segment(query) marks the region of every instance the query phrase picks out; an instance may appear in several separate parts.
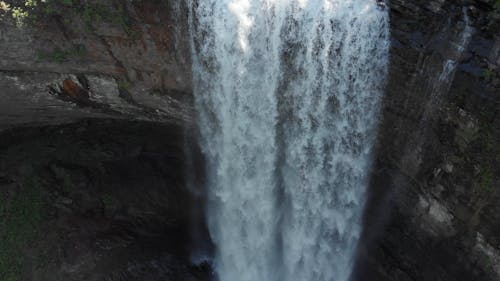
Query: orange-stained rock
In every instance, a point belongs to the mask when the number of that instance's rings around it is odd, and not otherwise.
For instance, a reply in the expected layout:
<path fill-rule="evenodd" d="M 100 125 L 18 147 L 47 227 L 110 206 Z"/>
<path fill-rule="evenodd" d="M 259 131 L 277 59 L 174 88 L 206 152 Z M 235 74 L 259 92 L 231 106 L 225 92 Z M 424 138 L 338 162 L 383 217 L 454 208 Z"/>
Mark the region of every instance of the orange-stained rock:
<path fill-rule="evenodd" d="M 63 83 L 63 87 L 66 93 L 70 96 L 76 99 L 88 99 L 89 97 L 88 92 L 81 88 L 80 86 L 70 79 L 66 79 Z"/>

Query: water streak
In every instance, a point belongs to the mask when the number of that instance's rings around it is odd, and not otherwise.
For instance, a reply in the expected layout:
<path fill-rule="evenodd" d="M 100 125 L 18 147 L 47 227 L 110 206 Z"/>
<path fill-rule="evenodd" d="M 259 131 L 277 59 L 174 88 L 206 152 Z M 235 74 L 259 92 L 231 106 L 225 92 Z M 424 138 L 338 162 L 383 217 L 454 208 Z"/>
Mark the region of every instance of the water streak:
<path fill-rule="evenodd" d="M 221 281 L 345 281 L 351 273 L 355 248 L 360 234 L 360 222 L 384 78 L 387 71 L 389 32 L 387 11 L 371 0 L 190 0 L 195 94 L 203 150 L 207 158 L 208 190 L 208 223 L 211 235 L 217 247 L 215 266 Z"/>
<path fill-rule="evenodd" d="M 444 92 L 448 91 L 451 83 L 455 75 L 458 64 L 459 65 L 458 61 L 460 61 L 463 55 L 471 40 L 474 30 L 471 24 L 466 8 L 465 7 L 462 9 L 464 20 L 464 26 L 457 43 L 453 42 L 453 47 L 450 51 L 450 58 L 445 61 L 443 65 L 443 69 L 439 77 L 439 83 L 444 85 Z"/>

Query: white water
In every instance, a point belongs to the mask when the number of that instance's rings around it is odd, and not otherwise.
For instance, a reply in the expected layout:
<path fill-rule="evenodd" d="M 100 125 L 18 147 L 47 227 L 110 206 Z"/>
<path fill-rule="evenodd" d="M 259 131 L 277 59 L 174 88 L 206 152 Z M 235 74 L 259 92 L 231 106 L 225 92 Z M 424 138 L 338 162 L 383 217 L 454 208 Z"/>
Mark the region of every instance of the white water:
<path fill-rule="evenodd" d="M 352 270 L 354 254 L 361 229 L 361 217 L 379 106 L 388 60 L 388 14 L 373 0 L 189 0 L 192 39 L 196 105 L 199 115 L 202 147 L 207 159 L 208 221 L 210 232 L 217 249 L 214 263 L 220 281 L 346 281 Z"/>
<path fill-rule="evenodd" d="M 474 33 L 474 29 L 471 25 L 469 16 L 466 8 L 464 6 L 463 10 L 464 24 L 465 25 L 458 39 L 458 41 L 453 44 L 450 52 L 451 54 L 450 58 L 445 61 L 443 65 L 443 69 L 439 78 L 438 83 L 444 83 L 444 92 L 448 91 L 455 76 L 456 70 L 458 65 L 459 65 L 458 61 L 460 61 L 470 42 L 473 34 Z"/>

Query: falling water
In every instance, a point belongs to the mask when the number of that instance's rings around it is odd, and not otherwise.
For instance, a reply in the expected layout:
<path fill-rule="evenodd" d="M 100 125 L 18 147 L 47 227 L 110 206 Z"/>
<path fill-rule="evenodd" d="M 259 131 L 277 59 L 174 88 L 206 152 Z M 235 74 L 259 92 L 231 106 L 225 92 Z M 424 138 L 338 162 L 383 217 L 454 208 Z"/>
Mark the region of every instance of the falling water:
<path fill-rule="evenodd" d="M 445 61 L 443 65 L 443 69 L 439 78 L 438 84 L 444 84 L 444 92 L 448 91 L 455 74 L 458 65 L 459 65 L 458 61 L 462 59 L 464 52 L 468 46 L 471 40 L 474 30 L 474 29 L 471 25 L 469 16 L 465 7 L 462 10 L 464 21 L 464 27 L 457 42 L 453 42 L 452 47 L 450 51 L 450 58 Z"/>
<path fill-rule="evenodd" d="M 195 93 L 202 147 L 207 159 L 208 221 L 211 236 L 217 248 L 214 264 L 220 281 L 346 281 L 351 273 L 354 253 L 360 233 L 360 220 L 369 171 L 371 150 L 374 140 L 378 110 L 388 61 L 388 12 L 374 0 L 189 0 L 191 25 Z"/>

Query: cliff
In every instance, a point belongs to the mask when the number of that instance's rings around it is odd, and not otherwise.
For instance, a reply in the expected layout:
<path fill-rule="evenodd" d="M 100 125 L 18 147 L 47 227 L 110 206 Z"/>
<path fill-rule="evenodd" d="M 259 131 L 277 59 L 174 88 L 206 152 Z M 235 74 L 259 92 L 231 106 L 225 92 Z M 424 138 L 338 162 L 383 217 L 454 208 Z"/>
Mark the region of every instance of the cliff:
<path fill-rule="evenodd" d="M 38 280 L 209 280 L 210 268 L 203 265 L 194 267 L 190 262 L 190 250 L 196 238 L 191 233 L 203 234 L 203 221 L 196 212 L 200 205 L 186 187 L 186 144 L 192 123 L 191 86 L 188 38 L 184 34 L 187 24 L 178 25 L 182 18 L 173 15 L 175 7 L 164 1 L 0 1 L 0 280 L 11 281 Z"/>
<path fill-rule="evenodd" d="M 392 42 L 390 71 L 377 147 L 377 156 L 365 218 L 365 232 L 358 265 L 359 280 L 500 280 L 500 260 L 499 169 L 500 151 L 498 145 L 500 138 L 500 32 L 498 3 L 491 1 L 394 1 L 390 1 Z"/>
<path fill-rule="evenodd" d="M 182 149 L 193 123 L 188 31 L 185 7 L 174 1 L 108 1 L 48 1 L 45 6 L 25 7 L 22 1 L 0 1 L 0 132 L 0 187 L 7 202 L 40 202 L 40 194 L 17 197 L 34 188 L 29 182 L 41 182 L 43 209 L 50 211 L 48 216 L 31 218 L 28 225 L 19 225 L 17 229 L 23 233 L 34 224 L 40 230 L 21 241 L 24 246 L 11 243 L 9 247 L 21 253 L 20 270 L 9 273 L 19 280 L 115 280 L 151 280 L 208 279 L 210 269 L 190 266 L 185 254 L 192 241 L 171 233 L 186 233 L 193 215 L 184 209 L 196 200 L 184 188 L 187 178 L 179 172 L 188 165 Z M 500 114 L 500 4 L 493 0 L 434 0 L 392 0 L 385 4 L 391 15 L 391 62 L 378 139 L 375 162 L 364 220 L 365 227 L 357 265 L 357 280 L 467 281 L 500 279 Z M 160 260 L 167 268 L 158 269 L 156 278 L 147 275 Z M 0 213 L 5 222 L 10 209 L 4 208 Z M 162 241 L 152 245 L 144 242 L 152 237 Z M 8 203 L 29 213 L 40 210 L 25 210 L 23 205 Z M 0 275 L 6 273 L 0 255 Z M 144 194 L 138 194 L 137 189 L 150 186 Z M 46 267 L 40 260 L 49 261 Z"/>
<path fill-rule="evenodd" d="M 167 1 L 68 1 L 32 1 L 38 5 L 27 5 L 28 1 L 2 1 L 0 8 L 0 45 L 2 49 L 0 56 L 0 97 L 3 101 L 0 105 L 0 128 L 27 123 L 59 123 L 85 117 L 105 117 L 132 119 L 183 121 L 191 118 L 190 94 L 191 90 L 189 38 L 186 34 L 187 26 L 185 17 L 175 16 L 176 7 Z M 78 96 L 67 84 L 74 84 L 88 95 Z"/>

